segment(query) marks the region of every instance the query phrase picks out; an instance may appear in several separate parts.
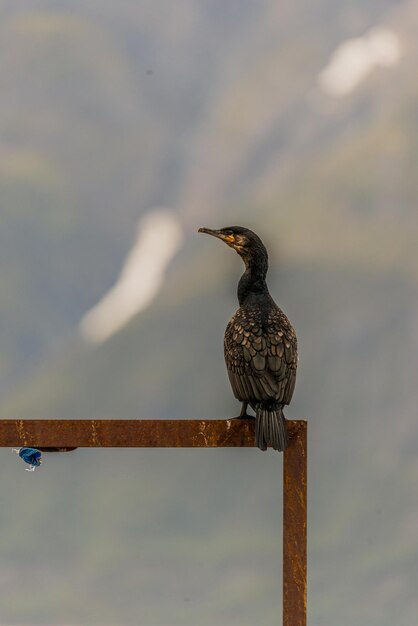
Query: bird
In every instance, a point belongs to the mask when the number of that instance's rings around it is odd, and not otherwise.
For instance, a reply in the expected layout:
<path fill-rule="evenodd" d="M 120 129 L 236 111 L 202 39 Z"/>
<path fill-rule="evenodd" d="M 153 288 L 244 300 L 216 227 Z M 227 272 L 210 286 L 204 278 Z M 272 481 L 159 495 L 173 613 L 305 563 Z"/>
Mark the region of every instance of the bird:
<path fill-rule="evenodd" d="M 239 307 L 227 325 L 224 338 L 224 353 L 229 380 L 235 397 L 243 404 L 239 418 L 248 418 L 247 410 L 249 405 L 255 413 L 255 444 L 264 452 L 269 445 L 275 450 L 284 451 L 289 443 L 283 407 L 290 403 L 295 387 L 298 358 L 297 337 L 294 328 L 285 314 L 275 302 L 269 292 L 266 281 L 268 266 L 268 255 L 267 250 L 259 236 L 250 229 L 239 226 L 231 226 L 216 230 L 204 227 L 200 228 L 198 232 L 205 233 L 221 240 L 238 253 L 245 265 L 245 270 L 239 281 L 237 292 Z"/>

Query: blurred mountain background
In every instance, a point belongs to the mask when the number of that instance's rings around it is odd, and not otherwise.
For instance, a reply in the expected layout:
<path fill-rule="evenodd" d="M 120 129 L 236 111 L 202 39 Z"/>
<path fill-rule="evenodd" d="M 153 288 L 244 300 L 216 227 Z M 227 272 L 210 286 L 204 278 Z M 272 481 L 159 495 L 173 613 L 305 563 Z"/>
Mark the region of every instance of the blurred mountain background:
<path fill-rule="evenodd" d="M 196 234 L 197 227 L 239 224 L 254 228 L 268 244 L 271 260 L 270 289 L 297 329 L 300 346 L 299 378 L 288 417 L 310 419 L 309 623 L 316 626 L 413 626 L 418 612 L 418 500 L 413 484 L 417 480 L 418 260 L 418 113 L 418 8 L 416 2 L 324 0 L 287 2 L 198 0 L 157 1 L 6 0 L 0 4 L 0 296 L 0 412 L 2 418 L 214 418 L 235 416 L 239 407 L 231 395 L 223 361 L 222 333 L 236 306 L 235 288 L 242 269 L 240 259 L 220 243 Z M 276 624 L 281 610 L 281 458 L 254 450 L 79 450 L 70 454 L 46 456 L 43 468 L 29 476 L 7 449 L 1 453 L 2 492 L 0 547 L 0 623 L 50 625 L 248 626 Z"/>

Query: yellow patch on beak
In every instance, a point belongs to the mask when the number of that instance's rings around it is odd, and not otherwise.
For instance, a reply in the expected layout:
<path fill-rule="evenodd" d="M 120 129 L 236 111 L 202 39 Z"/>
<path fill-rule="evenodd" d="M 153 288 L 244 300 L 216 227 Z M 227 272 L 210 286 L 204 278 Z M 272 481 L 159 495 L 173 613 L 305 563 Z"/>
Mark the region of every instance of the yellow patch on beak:
<path fill-rule="evenodd" d="M 224 239 L 226 243 L 231 244 L 235 242 L 235 236 L 233 235 L 227 235 Z"/>

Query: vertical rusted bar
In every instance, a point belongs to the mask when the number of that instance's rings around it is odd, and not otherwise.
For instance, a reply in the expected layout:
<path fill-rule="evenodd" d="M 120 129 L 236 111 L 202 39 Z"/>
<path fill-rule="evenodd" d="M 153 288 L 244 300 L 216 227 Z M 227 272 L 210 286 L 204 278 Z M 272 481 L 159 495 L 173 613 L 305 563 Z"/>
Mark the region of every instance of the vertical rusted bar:
<path fill-rule="evenodd" d="M 284 453 L 284 481 L 283 504 L 283 626 L 306 626 L 307 564 L 307 421 L 300 421 L 296 430 L 291 434 L 289 446 Z"/>

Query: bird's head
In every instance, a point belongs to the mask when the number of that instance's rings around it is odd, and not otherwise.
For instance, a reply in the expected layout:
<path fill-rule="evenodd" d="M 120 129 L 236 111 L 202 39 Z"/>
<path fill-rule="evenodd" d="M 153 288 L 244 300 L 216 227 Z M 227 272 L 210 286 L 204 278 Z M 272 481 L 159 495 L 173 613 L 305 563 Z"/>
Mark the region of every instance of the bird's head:
<path fill-rule="evenodd" d="M 198 232 L 209 234 L 222 240 L 229 246 L 236 250 L 241 256 L 247 254 L 252 250 L 260 247 L 265 248 L 260 239 L 252 230 L 239 226 L 231 226 L 215 230 L 204 227 L 200 228 Z"/>
<path fill-rule="evenodd" d="M 254 258 L 264 258 L 267 262 L 267 252 L 265 247 L 260 238 L 251 230 L 240 226 L 231 226 L 215 230 L 204 227 L 200 228 L 198 232 L 209 234 L 220 239 L 237 252 L 243 259 L 246 262 Z"/>

